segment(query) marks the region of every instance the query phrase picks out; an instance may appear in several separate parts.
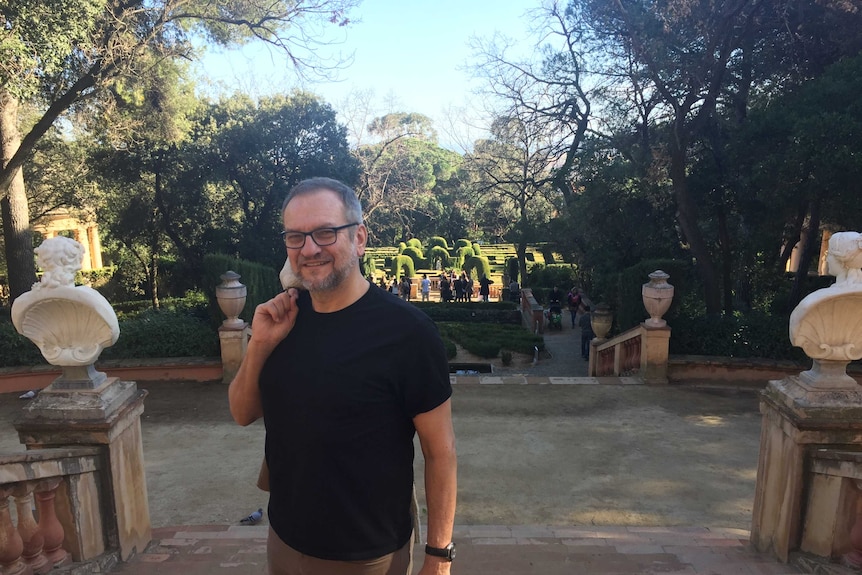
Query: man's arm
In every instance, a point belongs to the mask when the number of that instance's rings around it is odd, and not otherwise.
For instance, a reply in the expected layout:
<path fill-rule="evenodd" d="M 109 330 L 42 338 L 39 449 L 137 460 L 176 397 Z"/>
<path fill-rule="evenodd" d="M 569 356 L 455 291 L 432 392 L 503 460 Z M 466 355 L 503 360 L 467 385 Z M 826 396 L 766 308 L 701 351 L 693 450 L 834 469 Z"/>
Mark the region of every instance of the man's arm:
<path fill-rule="evenodd" d="M 229 386 L 229 402 L 231 414 L 236 422 L 244 427 L 262 417 L 263 413 L 258 380 L 264 364 L 276 345 L 285 338 L 294 325 L 297 313 L 296 299 L 298 295 L 294 288 L 287 292 L 283 292 L 267 302 L 258 306 L 255 311 L 252 333 L 247 349 L 236 375 Z"/>
<path fill-rule="evenodd" d="M 427 543 L 432 546 L 442 548 L 452 542 L 452 537 L 456 504 L 457 482 L 457 461 L 454 430 L 452 425 L 451 398 L 435 409 L 415 416 L 413 422 L 418 434 L 425 461 L 425 487 L 428 516 Z M 426 555 L 420 575 L 449 574 L 451 563 L 444 559 Z"/>

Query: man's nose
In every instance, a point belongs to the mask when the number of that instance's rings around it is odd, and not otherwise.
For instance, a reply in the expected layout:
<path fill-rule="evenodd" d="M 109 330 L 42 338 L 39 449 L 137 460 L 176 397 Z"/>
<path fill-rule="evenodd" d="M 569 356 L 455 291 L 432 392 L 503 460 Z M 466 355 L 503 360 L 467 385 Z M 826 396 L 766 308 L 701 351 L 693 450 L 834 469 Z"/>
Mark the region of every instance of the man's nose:
<path fill-rule="evenodd" d="M 309 257 L 318 254 L 321 250 L 320 248 L 310 235 L 306 237 L 305 243 L 301 249 L 301 254 L 305 257 Z"/>

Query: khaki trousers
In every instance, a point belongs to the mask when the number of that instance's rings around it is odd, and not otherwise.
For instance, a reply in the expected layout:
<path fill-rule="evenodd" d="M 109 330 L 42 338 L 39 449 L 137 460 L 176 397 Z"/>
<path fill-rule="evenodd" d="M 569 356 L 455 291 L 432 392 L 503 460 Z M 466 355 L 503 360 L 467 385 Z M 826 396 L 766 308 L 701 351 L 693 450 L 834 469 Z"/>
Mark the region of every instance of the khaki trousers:
<path fill-rule="evenodd" d="M 379 558 L 356 561 L 335 561 L 321 559 L 302 554 L 284 543 L 270 527 L 268 534 L 267 551 L 268 575 L 410 575 L 412 568 L 413 537 L 399 550 Z"/>

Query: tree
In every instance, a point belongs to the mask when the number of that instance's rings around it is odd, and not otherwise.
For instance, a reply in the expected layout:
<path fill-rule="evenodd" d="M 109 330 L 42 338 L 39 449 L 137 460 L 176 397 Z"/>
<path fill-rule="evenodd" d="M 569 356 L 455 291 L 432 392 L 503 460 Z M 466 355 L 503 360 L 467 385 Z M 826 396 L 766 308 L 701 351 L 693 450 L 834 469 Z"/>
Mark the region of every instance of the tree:
<path fill-rule="evenodd" d="M 528 243 L 536 240 L 539 227 L 547 222 L 555 210 L 551 182 L 551 168 L 555 159 L 550 150 L 554 149 L 553 142 L 542 130 L 542 124 L 526 121 L 518 117 L 502 117 L 496 119 L 491 128 L 491 138 L 476 142 L 473 152 L 466 157 L 467 169 L 473 172 L 478 201 L 488 198 L 498 198 L 514 209 L 517 219 L 506 235 L 516 246 L 520 278 L 526 278 L 526 250 Z"/>
<path fill-rule="evenodd" d="M 435 234 L 437 225 L 445 224 L 446 215 L 456 213 L 451 209 L 457 206 L 458 185 L 451 185 L 462 160 L 457 153 L 438 147 L 435 132 L 430 119 L 420 114 L 392 113 L 374 119 L 369 123 L 368 132 L 376 141 L 357 145 L 354 153 L 362 168 L 362 174 L 356 191 L 363 204 L 368 222 L 370 242 L 405 241 L 411 237 Z"/>
<path fill-rule="evenodd" d="M 283 52 L 288 60 L 300 71 L 326 65 L 315 57 L 321 36 L 308 28 L 330 24 L 341 26 L 348 24 L 347 13 L 356 0 L 277 1 L 261 4 L 246 0 L 226 4 L 217 0 L 184 1 L 176 0 L 109 2 L 102 0 L 9 0 L 0 2 L 3 26 L 0 46 L 0 184 L 3 227 L 11 295 L 13 299 L 28 289 L 35 278 L 27 201 L 21 169 L 37 143 L 60 117 L 70 111 L 83 111 L 86 107 L 111 101 L 110 87 L 122 79 L 146 75 L 147 54 L 167 59 L 193 57 L 190 39 L 197 34 L 221 45 L 239 44 L 254 39 L 267 42 Z M 19 112 L 22 102 L 40 103 L 41 113 L 33 124 L 21 131 Z"/>

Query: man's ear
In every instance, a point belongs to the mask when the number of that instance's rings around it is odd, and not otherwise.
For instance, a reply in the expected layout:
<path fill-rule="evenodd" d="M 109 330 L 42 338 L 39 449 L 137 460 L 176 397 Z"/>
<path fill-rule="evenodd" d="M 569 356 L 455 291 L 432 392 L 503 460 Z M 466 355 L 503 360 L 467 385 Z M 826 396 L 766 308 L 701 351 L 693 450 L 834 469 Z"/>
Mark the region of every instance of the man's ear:
<path fill-rule="evenodd" d="M 360 224 L 357 228 L 356 234 L 357 256 L 362 257 L 365 253 L 366 244 L 367 240 L 367 229 L 364 224 Z"/>

